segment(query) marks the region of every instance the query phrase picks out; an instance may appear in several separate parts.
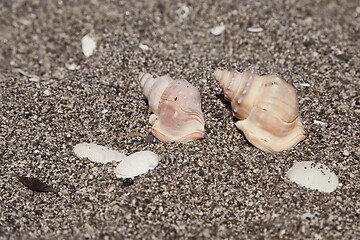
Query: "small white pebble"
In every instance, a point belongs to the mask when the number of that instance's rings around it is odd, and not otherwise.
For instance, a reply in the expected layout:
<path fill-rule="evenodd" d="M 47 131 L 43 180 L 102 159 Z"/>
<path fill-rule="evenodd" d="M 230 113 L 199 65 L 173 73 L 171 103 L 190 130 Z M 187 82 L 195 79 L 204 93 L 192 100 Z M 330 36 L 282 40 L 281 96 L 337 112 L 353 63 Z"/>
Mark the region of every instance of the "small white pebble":
<path fill-rule="evenodd" d="M 315 233 L 313 234 L 314 238 L 312 239 L 317 240 L 322 240 L 322 236 L 319 234 Z"/>
<path fill-rule="evenodd" d="M 29 79 L 29 81 L 34 82 L 40 82 L 40 77 L 36 76 L 31 76 Z"/>
<path fill-rule="evenodd" d="M 314 120 L 314 124 L 317 125 L 326 126 L 326 123 L 318 120 Z"/>
<path fill-rule="evenodd" d="M 93 53 L 96 48 L 96 41 L 88 35 L 85 35 L 81 40 L 82 48 L 83 54 L 84 52 L 85 57 L 90 57 Z"/>
<path fill-rule="evenodd" d="M 187 18 L 188 14 L 189 16 L 190 10 L 188 6 L 184 4 L 183 6 L 182 4 L 178 11 L 179 13 L 180 18 L 184 19 Z"/>
<path fill-rule="evenodd" d="M 310 84 L 308 83 L 299 83 L 300 86 L 306 87 L 310 87 Z"/>
<path fill-rule="evenodd" d="M 263 30 L 263 28 L 259 27 L 250 27 L 246 29 L 248 30 L 246 31 L 254 33 L 262 32 Z"/>
<path fill-rule="evenodd" d="M 225 26 L 222 22 L 221 25 L 217 26 L 214 27 L 210 29 L 211 34 L 215 35 L 216 36 L 222 34 L 225 30 L 226 27 Z"/>
<path fill-rule="evenodd" d="M 45 96 L 50 96 L 51 94 L 50 90 L 47 89 L 43 92 Z"/>
<path fill-rule="evenodd" d="M 279 64 L 283 65 L 285 63 L 285 59 L 284 58 L 280 58 L 279 60 Z"/>
<path fill-rule="evenodd" d="M 66 67 L 67 69 L 72 71 L 77 69 L 78 67 L 78 65 L 74 63 L 70 64 L 66 64 Z"/>
<path fill-rule="evenodd" d="M 203 167 L 204 163 L 202 160 L 198 160 L 198 166 Z"/>
<path fill-rule="evenodd" d="M 103 109 L 101 113 L 104 114 L 110 111 L 106 109 Z"/>
<path fill-rule="evenodd" d="M 151 48 L 147 45 L 143 44 L 139 44 L 139 48 L 143 50 L 144 51 L 146 51 L 150 49 Z"/>
<path fill-rule="evenodd" d="M 317 58 L 320 54 L 316 52 L 312 52 L 311 55 L 315 58 Z"/>
<path fill-rule="evenodd" d="M 349 151 L 345 149 L 343 152 L 344 156 L 349 156 L 350 154 L 350 152 Z"/>

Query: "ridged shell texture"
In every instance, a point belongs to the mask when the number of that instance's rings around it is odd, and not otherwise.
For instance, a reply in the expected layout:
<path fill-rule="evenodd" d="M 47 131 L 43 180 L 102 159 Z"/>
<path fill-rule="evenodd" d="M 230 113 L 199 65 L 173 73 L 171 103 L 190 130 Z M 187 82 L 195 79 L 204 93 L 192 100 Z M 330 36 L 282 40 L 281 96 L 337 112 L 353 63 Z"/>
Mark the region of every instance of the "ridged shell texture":
<path fill-rule="evenodd" d="M 305 138 L 305 132 L 299 114 L 299 108 L 297 96 L 295 88 L 279 77 L 274 75 L 259 76 L 253 72 L 247 71 L 240 74 L 238 71 L 216 70 L 213 75 L 219 82 L 224 93 L 225 99 L 231 102 L 232 114 L 241 121 L 236 122 L 236 127 L 243 131 L 246 137 L 250 143 L 266 152 L 277 152 L 288 149 L 295 145 Z"/>

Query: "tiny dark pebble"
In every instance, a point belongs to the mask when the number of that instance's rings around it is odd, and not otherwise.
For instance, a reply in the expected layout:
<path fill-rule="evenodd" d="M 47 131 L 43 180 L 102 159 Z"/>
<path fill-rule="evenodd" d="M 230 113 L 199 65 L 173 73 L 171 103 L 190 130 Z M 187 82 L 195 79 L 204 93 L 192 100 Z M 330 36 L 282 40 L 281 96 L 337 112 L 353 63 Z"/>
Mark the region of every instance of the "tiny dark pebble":
<path fill-rule="evenodd" d="M 218 112 L 214 114 L 214 116 L 215 118 L 220 119 L 224 118 L 224 114 L 222 112 Z"/>
<path fill-rule="evenodd" d="M 349 84 L 352 82 L 350 80 L 341 78 L 339 79 L 341 83 L 345 84 Z"/>
<path fill-rule="evenodd" d="M 353 57 L 351 55 L 343 53 L 344 54 L 336 54 L 335 56 L 339 59 L 343 61 L 347 62 Z"/>
<path fill-rule="evenodd" d="M 6 218 L 6 222 L 11 225 L 13 225 L 15 223 L 15 219 L 11 216 L 9 216 Z"/>
<path fill-rule="evenodd" d="M 310 47 L 310 46 L 315 44 L 315 41 L 311 39 L 309 39 L 304 41 L 303 40 L 303 45 L 306 47 Z"/>
<path fill-rule="evenodd" d="M 127 187 L 133 184 L 134 184 L 134 182 L 132 178 L 127 178 L 123 180 L 122 188 L 123 187 Z"/>
<path fill-rule="evenodd" d="M 35 215 L 41 216 L 43 212 L 44 211 L 38 210 L 36 210 L 34 211 Z"/>
<path fill-rule="evenodd" d="M 65 135 L 64 138 L 65 141 L 69 142 L 71 139 L 71 135 Z"/>
<path fill-rule="evenodd" d="M 211 129 L 210 131 L 211 127 L 207 127 L 207 125 L 205 125 L 205 134 L 207 137 L 209 133 L 210 135 L 211 131 Z"/>
<path fill-rule="evenodd" d="M 146 198 L 145 197 L 144 201 L 146 204 L 150 204 L 152 201 L 152 199 Z"/>
<path fill-rule="evenodd" d="M 226 163 L 230 166 L 235 166 L 236 164 L 234 160 L 230 159 L 226 159 Z"/>
<path fill-rule="evenodd" d="M 150 133 L 145 137 L 145 142 L 148 143 L 153 143 L 155 140 L 154 136 Z"/>
<path fill-rule="evenodd" d="M 68 187 L 71 193 L 76 193 L 77 190 L 76 190 L 75 186 L 71 185 Z"/>

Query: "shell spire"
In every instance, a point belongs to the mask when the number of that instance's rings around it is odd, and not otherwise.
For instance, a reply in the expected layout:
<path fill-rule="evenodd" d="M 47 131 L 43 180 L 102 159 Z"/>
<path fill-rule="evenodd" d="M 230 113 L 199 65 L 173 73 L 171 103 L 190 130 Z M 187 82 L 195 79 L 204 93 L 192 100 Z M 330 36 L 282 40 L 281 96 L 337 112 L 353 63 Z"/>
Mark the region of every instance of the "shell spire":
<path fill-rule="evenodd" d="M 187 142 L 192 140 L 201 139 L 205 137 L 204 127 L 205 123 L 204 116 L 201 109 L 201 97 L 198 89 L 185 80 L 173 80 L 168 75 L 162 76 L 152 75 L 148 73 L 144 73 L 139 75 L 139 82 L 144 95 L 148 100 L 150 110 L 154 113 L 150 116 L 149 121 L 152 125 L 152 133 L 160 140 L 164 142 Z"/>
<path fill-rule="evenodd" d="M 219 82 L 220 86 L 223 90 L 225 99 L 231 102 L 232 114 L 240 120 L 236 123 L 236 127 L 242 131 L 250 143 L 262 150 L 268 152 L 279 152 L 290 148 L 305 138 L 305 132 L 299 114 L 299 109 L 297 96 L 295 88 L 279 77 L 275 75 L 260 76 L 253 72 L 248 71 L 241 73 L 237 71 L 216 70 L 213 75 Z"/>

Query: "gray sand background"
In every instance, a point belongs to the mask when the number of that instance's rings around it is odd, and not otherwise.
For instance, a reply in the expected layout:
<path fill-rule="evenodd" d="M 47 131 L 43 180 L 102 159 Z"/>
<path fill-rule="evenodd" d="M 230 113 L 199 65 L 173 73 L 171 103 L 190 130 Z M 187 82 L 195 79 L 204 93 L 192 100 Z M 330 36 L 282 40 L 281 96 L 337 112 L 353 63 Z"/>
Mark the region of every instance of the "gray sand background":
<path fill-rule="evenodd" d="M 360 171 L 359 166 L 360 64 L 360 4 L 359 0 L 337 1 L 187 1 L 25 1 L 1 0 L 0 5 L 0 87 L 1 101 L 0 124 L 0 239 L 269 239 L 360 239 Z M 307 138 L 290 150 L 268 155 L 251 145 L 234 125 L 235 121 L 212 74 L 216 68 L 244 70 L 253 69 L 260 74 L 276 73 L 294 85 L 298 92 L 301 116 L 307 133 Z M 186 79 L 200 89 L 206 121 L 206 139 L 185 144 L 177 143 L 166 144 L 151 138 L 148 120 L 150 113 L 137 82 L 137 75 L 144 71 Z M 141 150 L 152 150 L 162 157 L 158 167 L 146 174 L 135 178 L 133 185 L 116 178 L 113 172 L 114 164 L 103 165 L 77 158 L 72 149 L 79 142 L 94 142 L 129 154 Z M 329 194 L 300 187 L 286 178 L 286 171 L 297 161 L 314 161 L 324 163 L 338 175 L 341 184 L 337 190 Z M 34 176 L 54 186 L 58 193 L 38 193 L 27 189 L 13 175 Z M 89 33 L 97 39 L 97 50 L 87 59 L 81 51 L 81 38 Z M 210 29 L 223 23 L 227 28 L 220 36 L 211 35 Z M 248 32 L 247 27 L 258 26 L 265 29 L 259 33 Z M 147 44 L 151 48 L 144 52 L 138 44 Z M 324 125 L 313 124 L 315 120 L 325 123 Z"/>

